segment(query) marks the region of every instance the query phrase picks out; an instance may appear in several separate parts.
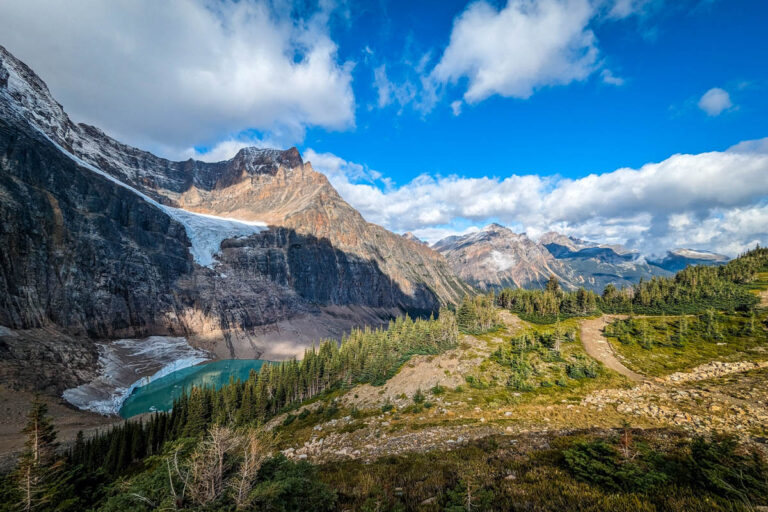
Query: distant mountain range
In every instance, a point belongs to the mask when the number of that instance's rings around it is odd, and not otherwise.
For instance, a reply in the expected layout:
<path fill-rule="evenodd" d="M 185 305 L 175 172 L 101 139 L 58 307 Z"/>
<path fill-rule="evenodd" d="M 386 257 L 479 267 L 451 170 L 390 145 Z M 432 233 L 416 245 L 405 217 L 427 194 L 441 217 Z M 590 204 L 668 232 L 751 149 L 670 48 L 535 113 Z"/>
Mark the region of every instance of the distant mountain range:
<path fill-rule="evenodd" d="M 608 283 L 619 287 L 636 283 L 641 279 L 649 279 L 655 276 L 669 276 L 688 265 L 695 264 L 719 264 L 729 261 L 727 257 L 717 254 L 687 249 L 678 249 L 668 252 L 664 258 L 651 261 L 644 258 L 637 252 L 618 245 L 600 244 L 578 239 L 554 232 L 546 233 L 537 241 L 497 224 L 492 224 L 479 231 L 461 236 L 451 236 L 434 243 L 432 247 L 445 256 L 458 275 L 467 282 L 482 290 L 516 287 L 525 288 L 542 287 L 552 275 L 558 278 L 565 289 L 575 289 L 582 287 L 601 292 Z"/>

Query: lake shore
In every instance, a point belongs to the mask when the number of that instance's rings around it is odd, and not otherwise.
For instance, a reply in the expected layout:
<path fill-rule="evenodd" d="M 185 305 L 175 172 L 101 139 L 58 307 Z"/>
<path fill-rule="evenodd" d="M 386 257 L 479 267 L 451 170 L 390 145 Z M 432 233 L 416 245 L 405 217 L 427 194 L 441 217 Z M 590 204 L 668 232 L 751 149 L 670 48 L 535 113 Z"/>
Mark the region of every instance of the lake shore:
<path fill-rule="evenodd" d="M 122 339 L 99 345 L 99 375 L 92 381 L 67 390 L 62 395 L 64 399 L 77 408 L 105 415 L 116 415 L 135 388 L 149 383 L 173 372 L 211 360 L 213 356 L 207 352 L 194 348 L 182 337 L 153 336 L 143 339 Z"/>

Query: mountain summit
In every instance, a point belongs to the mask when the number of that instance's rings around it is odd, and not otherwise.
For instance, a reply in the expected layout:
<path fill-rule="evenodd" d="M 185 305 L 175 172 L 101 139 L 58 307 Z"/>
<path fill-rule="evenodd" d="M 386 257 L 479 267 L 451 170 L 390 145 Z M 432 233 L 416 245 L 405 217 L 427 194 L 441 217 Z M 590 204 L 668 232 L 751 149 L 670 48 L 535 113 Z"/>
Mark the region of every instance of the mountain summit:
<path fill-rule="evenodd" d="M 671 251 L 664 260 L 648 262 L 637 252 L 618 245 L 601 244 L 570 237 L 561 233 L 547 232 L 536 242 L 524 234 L 518 234 L 503 226 L 493 223 L 476 232 L 461 236 L 450 236 L 435 243 L 432 247 L 444 255 L 461 278 L 481 289 L 497 289 L 507 287 L 531 288 L 543 286 L 550 277 L 555 275 L 566 289 L 587 288 L 599 293 L 609 284 L 620 287 L 657 276 L 666 276 L 690 264 L 719 264 L 728 260 L 725 256 L 687 251 Z"/>
<path fill-rule="evenodd" d="M 282 358 L 297 354 L 319 337 L 337 337 L 355 325 L 378 325 L 401 313 L 429 314 L 444 304 L 455 303 L 469 290 L 439 253 L 365 221 L 296 150 L 246 148 L 224 162 L 171 161 L 121 143 L 93 126 L 73 123 L 34 72 L 0 46 L 0 207 L 3 229 L 0 233 L 0 324 L 20 337 L 36 339 L 54 331 L 62 342 L 46 345 L 53 359 L 65 357 L 72 345 L 82 346 L 90 358 L 95 351 L 90 340 L 174 334 L 187 336 L 194 345 L 211 350 L 221 357 Z M 15 360 L 25 357 L 21 343 Z"/>
<path fill-rule="evenodd" d="M 461 278 L 481 289 L 512 287 L 542 286 L 551 275 L 564 276 L 566 269 L 541 245 L 522 234 L 518 234 L 503 226 L 493 223 L 476 232 L 461 236 L 451 236 L 436 242 L 432 247 L 446 257 Z"/>

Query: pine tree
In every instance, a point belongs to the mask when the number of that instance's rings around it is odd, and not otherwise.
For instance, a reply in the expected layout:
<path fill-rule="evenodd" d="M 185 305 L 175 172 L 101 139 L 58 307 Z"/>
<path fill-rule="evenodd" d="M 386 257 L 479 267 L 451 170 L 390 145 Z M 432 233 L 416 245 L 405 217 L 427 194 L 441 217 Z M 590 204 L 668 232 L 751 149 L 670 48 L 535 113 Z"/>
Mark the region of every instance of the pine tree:
<path fill-rule="evenodd" d="M 34 398 L 30 412 L 27 417 L 27 423 L 22 431 L 26 436 L 25 448 L 19 459 L 15 475 L 22 498 L 20 508 L 25 512 L 39 509 L 51 501 L 56 477 L 63 465 L 63 459 L 57 459 L 56 450 L 58 446 L 56 439 L 56 432 L 48 412 L 47 405 L 41 401 L 39 397 Z"/>
<path fill-rule="evenodd" d="M 556 276 L 552 275 L 550 275 L 549 279 L 547 282 L 546 286 L 546 290 L 549 292 L 555 293 L 559 291 L 560 289 L 559 281 Z"/>

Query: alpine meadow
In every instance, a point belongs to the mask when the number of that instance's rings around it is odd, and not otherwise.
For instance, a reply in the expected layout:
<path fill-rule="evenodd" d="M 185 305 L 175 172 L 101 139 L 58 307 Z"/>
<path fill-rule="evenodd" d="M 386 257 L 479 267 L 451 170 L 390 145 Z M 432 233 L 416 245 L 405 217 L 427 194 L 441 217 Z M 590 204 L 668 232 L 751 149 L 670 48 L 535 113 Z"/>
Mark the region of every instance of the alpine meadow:
<path fill-rule="evenodd" d="M 276 511 L 758 512 L 768 510 L 768 68 L 768 4 L 759 0 L 464 0 L 435 1 L 255 0 L 91 1 L 5 0 L 0 12 L 0 512 Z"/>

